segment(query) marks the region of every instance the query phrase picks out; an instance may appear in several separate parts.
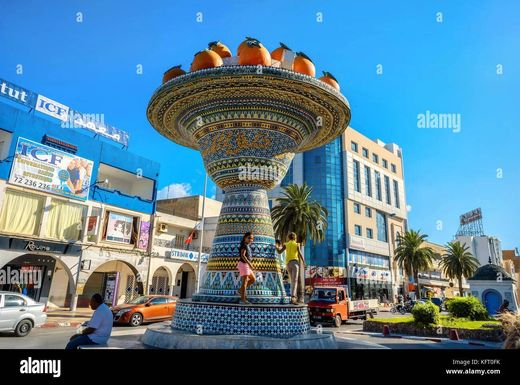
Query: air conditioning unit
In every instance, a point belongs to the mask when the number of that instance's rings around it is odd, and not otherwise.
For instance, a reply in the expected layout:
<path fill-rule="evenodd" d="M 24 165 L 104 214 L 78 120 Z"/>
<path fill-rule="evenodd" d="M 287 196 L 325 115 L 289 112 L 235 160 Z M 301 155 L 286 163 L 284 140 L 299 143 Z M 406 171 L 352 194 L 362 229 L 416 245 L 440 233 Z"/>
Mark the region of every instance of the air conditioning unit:
<path fill-rule="evenodd" d="M 165 223 L 160 223 L 158 229 L 159 232 L 168 232 L 168 225 Z"/>

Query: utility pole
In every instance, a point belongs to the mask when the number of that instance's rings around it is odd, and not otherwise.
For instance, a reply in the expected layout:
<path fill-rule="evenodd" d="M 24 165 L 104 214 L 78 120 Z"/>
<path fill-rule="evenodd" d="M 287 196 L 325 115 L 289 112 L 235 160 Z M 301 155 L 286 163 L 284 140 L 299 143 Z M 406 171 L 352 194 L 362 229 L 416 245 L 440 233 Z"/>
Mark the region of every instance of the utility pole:
<path fill-rule="evenodd" d="M 204 191 L 203 195 L 202 212 L 202 216 L 200 230 L 200 240 L 198 256 L 198 263 L 197 284 L 196 291 L 198 292 L 200 287 L 200 283 L 201 277 L 200 278 L 202 261 L 201 263 L 202 252 L 204 232 L 205 209 L 207 187 L 208 175 L 205 173 Z"/>

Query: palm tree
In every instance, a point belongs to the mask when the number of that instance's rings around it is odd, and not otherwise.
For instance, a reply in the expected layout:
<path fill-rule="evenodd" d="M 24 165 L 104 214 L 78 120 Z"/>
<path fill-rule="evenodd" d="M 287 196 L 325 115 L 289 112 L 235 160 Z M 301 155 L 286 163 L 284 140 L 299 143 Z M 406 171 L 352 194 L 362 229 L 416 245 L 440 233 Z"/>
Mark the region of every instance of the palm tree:
<path fill-rule="evenodd" d="M 416 285 L 415 290 L 417 299 L 420 299 L 420 286 L 418 276 L 419 271 L 426 271 L 431 268 L 435 257 L 433 250 L 429 247 L 423 245 L 428 235 L 420 234 L 420 231 L 409 230 L 403 235 L 399 234 L 397 240 L 397 247 L 395 250 L 395 258 L 400 268 L 402 268 L 407 275 L 412 276 Z"/>
<path fill-rule="evenodd" d="M 479 266 L 479 261 L 468 251 L 469 247 L 460 243 L 458 240 L 454 242 L 448 242 L 446 245 L 446 252 L 441 259 L 440 265 L 444 273 L 448 278 L 453 279 L 457 278 L 459 283 L 459 295 L 463 297 L 462 277 L 468 278 L 474 275 L 475 272 Z"/>
<path fill-rule="evenodd" d="M 296 233 L 299 242 L 304 246 L 307 240 L 310 239 L 315 242 L 320 242 L 324 240 L 327 226 L 327 218 L 328 212 L 326 208 L 316 201 L 311 199 L 312 188 L 305 183 L 300 186 L 295 184 L 291 184 L 283 188 L 282 196 L 277 199 L 277 204 L 271 211 L 271 215 L 276 238 L 282 240 L 286 240 L 291 232 Z M 298 297 L 301 301 L 304 297 L 305 275 L 304 273 L 303 264 L 300 264 L 300 281 Z"/>

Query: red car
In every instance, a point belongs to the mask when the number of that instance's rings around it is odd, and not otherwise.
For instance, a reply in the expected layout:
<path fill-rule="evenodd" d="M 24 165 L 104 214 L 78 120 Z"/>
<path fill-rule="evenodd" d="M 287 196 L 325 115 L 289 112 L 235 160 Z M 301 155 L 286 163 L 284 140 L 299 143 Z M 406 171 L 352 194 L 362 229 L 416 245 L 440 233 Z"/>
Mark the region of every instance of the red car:
<path fill-rule="evenodd" d="M 127 303 L 113 307 L 112 309 L 115 324 L 127 324 L 131 326 L 138 326 L 145 322 L 157 322 L 172 319 L 176 306 L 177 297 L 173 296 L 159 295 L 150 295 L 146 296 L 141 296 Z"/>

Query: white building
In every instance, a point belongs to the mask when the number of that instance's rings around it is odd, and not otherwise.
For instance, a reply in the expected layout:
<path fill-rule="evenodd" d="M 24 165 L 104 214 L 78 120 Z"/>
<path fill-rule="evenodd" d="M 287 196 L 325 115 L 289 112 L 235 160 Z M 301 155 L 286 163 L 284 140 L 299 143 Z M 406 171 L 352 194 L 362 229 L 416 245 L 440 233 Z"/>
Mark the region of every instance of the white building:
<path fill-rule="evenodd" d="M 495 237 L 483 236 L 462 236 L 458 235 L 455 240 L 469 247 L 469 251 L 474 257 L 478 259 L 481 267 L 490 263 L 501 266 L 503 261 L 502 254 L 501 243 L 499 239 Z"/>
<path fill-rule="evenodd" d="M 192 196 L 188 197 L 161 200 L 157 201 L 157 211 L 155 215 L 150 264 L 150 278 L 148 289 L 148 294 L 165 294 L 174 295 L 180 298 L 190 298 L 196 291 L 198 277 L 203 276 L 215 233 L 221 206 L 221 202 L 206 198 L 205 216 L 203 236 L 201 237 L 202 196 Z M 199 274 L 199 253 L 201 238 L 202 240 L 200 275 Z"/>

